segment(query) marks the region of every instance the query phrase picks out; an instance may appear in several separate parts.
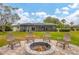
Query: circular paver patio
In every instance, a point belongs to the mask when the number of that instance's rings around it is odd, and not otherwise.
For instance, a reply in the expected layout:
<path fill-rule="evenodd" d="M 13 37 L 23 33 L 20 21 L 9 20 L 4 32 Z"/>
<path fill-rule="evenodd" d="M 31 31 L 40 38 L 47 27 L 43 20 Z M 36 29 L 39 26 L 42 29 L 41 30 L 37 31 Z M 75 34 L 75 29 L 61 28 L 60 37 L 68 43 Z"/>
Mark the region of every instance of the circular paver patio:
<path fill-rule="evenodd" d="M 51 40 L 51 42 L 54 47 L 53 47 L 55 49 L 54 52 L 49 54 L 49 55 L 79 55 L 79 47 L 71 44 L 69 46 L 71 47 L 66 49 L 62 49 L 62 47 L 56 46 L 56 43 L 57 41 L 54 40 Z M 19 46 L 18 44 L 16 45 L 14 50 L 12 50 L 11 49 L 7 47 L 7 45 L 6 46 L 0 47 L 0 53 L 1 55 L 31 55 L 32 53 L 28 53 L 28 51 L 27 51 L 28 49 L 26 48 L 26 45 L 24 47 Z M 30 43 L 28 43 L 28 46 Z M 38 40 L 39 42 L 40 40 Z M 26 42 L 25 42 L 26 43 Z M 27 50 L 26 50 L 27 49 Z"/>
<path fill-rule="evenodd" d="M 56 50 L 54 45 L 50 42 L 44 41 L 41 39 L 35 39 L 34 42 L 29 42 L 29 43 L 25 45 L 25 50 L 30 54 L 40 55 L 44 55 L 54 53 L 55 49 Z M 36 43 L 38 43 L 39 42 L 47 43 L 52 47 L 48 50 L 44 51 L 39 51 L 41 52 L 33 50 L 30 48 L 31 44 Z"/>

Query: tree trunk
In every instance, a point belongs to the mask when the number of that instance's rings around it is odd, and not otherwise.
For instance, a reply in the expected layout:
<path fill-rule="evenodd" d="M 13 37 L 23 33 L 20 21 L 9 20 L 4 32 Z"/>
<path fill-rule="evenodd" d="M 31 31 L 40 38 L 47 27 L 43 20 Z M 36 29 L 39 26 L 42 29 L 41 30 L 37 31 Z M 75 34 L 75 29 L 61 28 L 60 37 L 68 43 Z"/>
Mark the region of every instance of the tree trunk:
<path fill-rule="evenodd" d="M 2 25 L 2 32 L 5 32 L 5 27 L 6 26 Z"/>

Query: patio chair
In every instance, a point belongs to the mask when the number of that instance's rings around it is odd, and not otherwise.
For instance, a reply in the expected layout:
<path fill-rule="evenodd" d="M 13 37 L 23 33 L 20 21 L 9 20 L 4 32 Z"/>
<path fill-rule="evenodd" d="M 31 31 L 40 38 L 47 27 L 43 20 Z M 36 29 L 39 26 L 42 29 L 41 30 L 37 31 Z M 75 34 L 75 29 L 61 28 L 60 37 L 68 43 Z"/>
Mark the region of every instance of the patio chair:
<path fill-rule="evenodd" d="M 27 36 L 26 37 L 27 43 L 31 42 L 30 41 L 34 42 L 35 37 L 34 37 L 32 32 L 29 32 Z"/>
<path fill-rule="evenodd" d="M 0 50 L 0 55 L 4 55 L 3 54 Z"/>
<path fill-rule="evenodd" d="M 50 42 L 50 33 L 49 32 L 45 32 L 43 37 L 43 41 L 47 41 Z"/>
<path fill-rule="evenodd" d="M 66 33 L 63 38 L 62 40 L 62 38 L 58 38 L 57 40 L 56 47 L 59 43 L 61 45 L 63 49 L 66 49 L 67 46 L 69 49 L 69 44 L 71 40 L 70 38 L 70 34 L 68 33 Z"/>
<path fill-rule="evenodd" d="M 13 36 L 11 32 L 9 32 L 7 36 L 7 39 L 6 39 L 8 43 L 8 47 L 9 47 L 13 50 L 14 49 L 14 45 L 18 43 L 20 44 L 20 41 L 16 40 L 14 36 Z"/>
<path fill-rule="evenodd" d="M 69 44 L 71 40 L 70 35 L 71 34 L 67 33 L 64 35 L 63 41 L 64 41 L 63 48 L 64 50 L 67 46 L 69 49 Z"/>
<path fill-rule="evenodd" d="M 56 46 L 62 44 L 63 44 L 63 42 L 62 37 L 57 37 L 57 41 Z"/>

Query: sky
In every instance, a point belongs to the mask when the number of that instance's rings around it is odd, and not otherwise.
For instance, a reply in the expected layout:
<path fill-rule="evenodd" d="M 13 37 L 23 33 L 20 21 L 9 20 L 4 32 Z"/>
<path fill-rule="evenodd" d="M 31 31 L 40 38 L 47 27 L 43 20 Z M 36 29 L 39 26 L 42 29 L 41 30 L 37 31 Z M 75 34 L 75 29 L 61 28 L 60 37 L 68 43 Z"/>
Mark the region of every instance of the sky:
<path fill-rule="evenodd" d="M 79 4 L 77 3 L 7 3 L 5 4 L 10 6 L 20 8 L 14 12 L 17 13 L 21 19 L 15 23 L 42 23 L 45 18 L 49 16 L 59 18 L 59 20 L 62 20 L 63 18 L 66 19 L 67 23 L 74 22 L 74 24 L 79 24 Z"/>

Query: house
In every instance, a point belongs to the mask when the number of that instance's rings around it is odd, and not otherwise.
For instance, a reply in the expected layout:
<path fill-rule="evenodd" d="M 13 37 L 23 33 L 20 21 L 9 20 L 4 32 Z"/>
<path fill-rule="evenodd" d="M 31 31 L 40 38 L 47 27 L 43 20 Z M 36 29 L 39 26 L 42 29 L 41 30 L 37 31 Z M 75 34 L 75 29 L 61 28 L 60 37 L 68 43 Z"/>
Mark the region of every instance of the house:
<path fill-rule="evenodd" d="M 56 25 L 55 24 L 47 23 L 25 23 L 21 24 L 13 25 L 13 31 L 21 31 L 25 32 L 26 30 L 26 32 L 35 31 L 56 31 L 57 29 L 56 30 Z"/>

